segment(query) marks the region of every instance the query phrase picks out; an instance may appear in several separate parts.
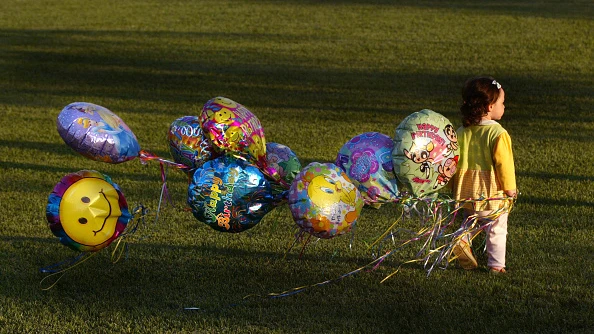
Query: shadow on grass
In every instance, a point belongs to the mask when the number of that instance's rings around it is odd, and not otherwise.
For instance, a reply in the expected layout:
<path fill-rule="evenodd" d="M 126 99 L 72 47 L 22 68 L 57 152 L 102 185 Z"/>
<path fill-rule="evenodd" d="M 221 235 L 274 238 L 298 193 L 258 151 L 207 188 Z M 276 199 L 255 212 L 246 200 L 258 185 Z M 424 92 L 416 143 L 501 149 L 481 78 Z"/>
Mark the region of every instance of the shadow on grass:
<path fill-rule="evenodd" d="M 51 96 L 69 99 L 78 96 L 101 101 L 108 98 L 126 100 L 183 103 L 201 105 L 213 96 L 222 95 L 238 101 L 258 113 L 258 109 L 275 108 L 292 110 L 274 117 L 281 117 L 290 123 L 309 118 L 317 120 L 344 121 L 340 111 L 405 117 L 416 109 L 431 108 L 447 115 L 457 115 L 457 99 L 460 87 L 470 74 L 431 73 L 370 69 L 339 70 L 334 68 L 312 66 L 308 64 L 319 61 L 312 56 L 282 55 L 257 49 L 241 50 L 231 46 L 237 38 L 251 41 L 255 44 L 268 42 L 281 43 L 315 39 L 315 36 L 292 36 L 272 34 L 195 33 L 61 30 L 0 30 L 0 39 L 5 41 L 6 52 L 3 58 L 8 65 L 2 74 L 12 79 L 12 84 L 0 98 L 1 103 L 48 107 L 47 102 L 40 98 L 28 99 L 24 96 Z M 573 80 L 570 87 L 565 79 L 507 76 L 502 72 L 500 80 L 510 86 L 510 101 L 538 102 L 554 96 L 557 102 L 567 103 L 568 113 L 585 121 L 592 120 L 591 108 L 575 101 L 577 97 L 588 97 L 591 91 L 591 80 Z M 174 41 L 228 41 L 215 51 L 203 50 L 190 54 L 185 50 L 179 50 L 181 55 L 157 42 L 162 39 Z M 534 113 L 519 109 L 508 117 L 522 121 L 534 118 Z M 554 115 L 542 112 L 538 116 L 549 121 L 567 120 L 567 115 Z M 125 111 L 146 114 L 164 112 L 156 108 L 138 108 Z M 426 101 L 428 97 L 435 97 L 435 106 L 419 106 L 416 101 Z M 439 110 L 445 101 L 455 101 L 450 110 Z M 29 45 L 37 45 L 34 51 L 23 50 Z M 139 50 L 151 49 L 151 53 L 138 53 Z"/>
<path fill-rule="evenodd" d="M 313 327 L 319 330 L 393 332 L 395 326 L 406 328 L 425 328 L 455 329 L 456 324 L 450 322 L 452 312 L 465 312 L 470 306 L 476 311 L 488 311 L 490 307 L 506 307 L 508 298 L 516 298 L 513 285 L 505 279 L 507 288 L 499 286 L 497 294 L 505 297 L 484 305 L 479 291 L 456 285 L 453 281 L 483 274 L 451 269 L 446 276 L 436 273 L 430 279 L 424 279 L 426 273 L 419 267 L 407 267 L 385 284 L 379 284 L 380 280 L 394 269 L 365 272 L 322 286 L 312 287 L 299 294 L 273 299 L 266 295 L 335 279 L 367 262 L 363 259 L 342 257 L 334 261 L 326 256 L 311 254 L 300 260 L 293 259 L 283 260 L 277 253 L 203 245 L 185 246 L 158 244 L 132 244 L 129 259 L 112 265 L 108 258 L 108 248 L 98 255 L 70 271 L 49 291 L 41 291 L 38 286 L 42 276 L 37 269 L 56 261 L 59 256 L 51 251 L 60 245 L 51 245 L 48 238 L 0 237 L 4 248 L 12 249 L 10 262 L 20 266 L 4 266 L 0 275 L 1 296 L 27 304 L 38 303 L 61 312 L 62 318 L 81 313 L 74 305 L 84 305 L 85 311 L 91 318 L 115 316 L 126 312 L 128 319 L 144 320 L 148 314 L 159 314 L 169 319 L 188 319 L 219 321 L 221 317 L 231 322 L 257 324 L 261 322 L 269 329 L 291 331 L 317 319 Z M 528 313 L 548 307 L 545 302 L 541 307 L 511 308 L 505 313 L 513 313 L 525 322 Z M 594 304 L 579 298 L 573 298 L 571 310 L 581 315 Z M 483 321 L 490 323 L 503 319 L 500 313 L 488 312 Z M 544 321 L 538 328 L 549 326 L 544 317 L 533 315 L 527 319 Z M 40 252 L 24 252 L 34 244 L 45 249 Z M 513 324 L 505 323 L 515 329 L 531 326 L 520 322 Z M 194 307 L 200 310 L 187 311 L 186 307 Z M 9 282 L 20 281 L 14 288 Z M 444 302 L 448 307 L 436 307 Z"/>
<path fill-rule="evenodd" d="M 478 11 L 493 15 L 511 15 L 529 17 L 562 18 L 573 18 L 590 19 L 594 13 L 594 7 L 588 1 L 576 0 L 561 2 L 545 2 L 523 1 L 505 0 L 494 2 L 471 2 L 463 0 L 446 1 L 426 0 L 417 1 L 409 0 L 329 0 L 321 3 L 327 5 L 356 5 L 379 6 L 404 7 L 415 7 L 431 9 L 462 10 L 469 10 Z M 276 3 L 321 5 L 320 1 L 312 0 L 298 1 L 290 0 L 271 0 Z M 259 4 L 260 0 L 250 0 Z"/>
<path fill-rule="evenodd" d="M 4 266 L 0 274 L 0 282 L 3 288 L 0 295 L 26 303 L 39 302 L 64 310 L 74 301 L 90 309 L 90 314 L 126 312 L 132 315 L 162 313 L 169 316 L 176 313 L 181 316 L 216 319 L 222 316 L 241 322 L 250 321 L 254 308 L 267 312 L 262 318 L 267 319 L 284 330 L 290 330 L 299 319 L 290 319 L 300 314 L 308 318 L 325 318 L 323 327 L 331 326 L 345 327 L 344 323 L 359 322 L 366 326 L 371 326 L 370 319 L 380 320 L 386 324 L 374 324 L 385 332 L 389 327 L 385 322 L 390 319 L 393 306 L 378 307 L 372 305 L 388 303 L 393 298 L 382 293 L 383 286 L 368 283 L 382 278 L 376 273 L 361 273 L 355 276 L 320 287 L 311 288 L 300 294 L 283 298 L 294 299 L 288 304 L 280 298 L 273 300 L 265 295 L 333 279 L 368 262 L 364 259 L 343 257 L 333 260 L 324 255 L 306 254 L 302 260 L 297 260 L 294 253 L 284 260 L 281 254 L 251 250 L 233 249 L 215 246 L 180 246 L 157 244 L 131 244 L 129 259 L 112 265 L 107 258 L 111 247 L 71 270 L 49 291 L 40 291 L 39 282 L 44 276 L 36 270 L 62 260 L 49 249 L 57 249 L 56 239 L 19 237 L 0 237 L 4 247 L 8 247 L 13 255 L 9 262 L 19 266 Z M 35 255 L 22 251 L 33 244 L 46 250 Z M 364 298 L 356 297 L 350 288 L 363 288 Z M 18 286 L 27 287 L 27 291 L 12 288 L 14 280 L 21 282 Z M 200 307 L 200 312 L 183 311 L 187 307 Z M 351 298 L 359 299 L 358 305 L 352 304 Z M 348 320 L 344 317 L 364 317 Z"/>

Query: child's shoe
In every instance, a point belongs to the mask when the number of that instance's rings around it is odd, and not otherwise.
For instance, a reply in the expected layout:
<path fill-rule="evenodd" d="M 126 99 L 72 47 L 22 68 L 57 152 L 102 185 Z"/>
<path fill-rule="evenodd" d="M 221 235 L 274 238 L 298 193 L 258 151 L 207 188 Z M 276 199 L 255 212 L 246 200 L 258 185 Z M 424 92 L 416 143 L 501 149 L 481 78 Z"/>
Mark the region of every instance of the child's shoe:
<path fill-rule="evenodd" d="M 452 250 L 454 254 L 455 254 L 457 258 L 459 263 L 463 269 L 468 270 L 476 269 L 478 266 L 478 264 L 474 256 L 473 256 L 471 248 L 468 243 L 463 240 L 459 240 L 454 246 Z"/>
<path fill-rule="evenodd" d="M 489 273 L 493 275 L 500 275 L 505 274 L 507 273 L 505 269 L 506 268 L 490 268 Z"/>

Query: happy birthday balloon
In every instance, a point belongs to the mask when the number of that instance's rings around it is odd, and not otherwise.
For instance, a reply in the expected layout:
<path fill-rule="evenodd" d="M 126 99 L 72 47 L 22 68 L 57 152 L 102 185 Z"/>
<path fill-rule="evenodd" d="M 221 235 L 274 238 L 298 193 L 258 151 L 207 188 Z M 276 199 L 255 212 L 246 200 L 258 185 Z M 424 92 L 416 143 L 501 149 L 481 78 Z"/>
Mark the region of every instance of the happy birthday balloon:
<path fill-rule="evenodd" d="M 458 160 L 458 145 L 456 132 L 447 118 L 429 109 L 425 109 L 407 116 L 396 128 L 392 158 L 396 175 L 401 182 L 409 187 L 414 195 L 421 196 L 437 191 L 445 185 L 455 173 Z"/>
<path fill-rule="evenodd" d="M 195 218 L 216 230 L 224 232 L 241 232 L 253 227 L 274 207 L 276 200 L 273 195 L 269 182 L 258 168 L 241 159 L 229 156 L 223 156 L 207 162 L 195 172 L 191 183 L 188 189 L 188 203 L 191 208 Z"/>
<path fill-rule="evenodd" d="M 366 203 L 383 203 L 395 201 L 399 196 L 396 177 L 394 173 L 392 158 L 393 142 L 391 138 L 383 134 L 376 132 L 367 132 L 354 137 L 345 144 L 339 151 L 336 161 L 336 165 L 346 172 L 349 177 L 358 188 Z"/>
<path fill-rule="evenodd" d="M 168 135 L 169 146 L 171 155 L 175 162 L 182 164 L 193 169 L 200 167 L 207 161 L 215 156 L 214 150 L 202 130 L 199 118 L 195 116 L 185 116 L 176 120 L 170 125 Z"/>
<path fill-rule="evenodd" d="M 295 153 L 288 147 L 279 143 L 268 142 L 266 145 L 266 157 L 269 168 L 276 170 L 281 178 L 285 183 L 284 185 L 275 181 L 271 181 L 272 187 L 274 193 L 282 193 L 288 191 L 288 187 L 285 185 L 290 185 L 301 169 L 301 164 Z"/>
<path fill-rule="evenodd" d="M 133 159 L 139 155 L 140 148 L 137 139 L 128 126 L 116 115 L 104 107 L 90 103 L 82 102 L 76 102 L 70 104 L 63 109 L 58 116 L 57 121 L 57 128 L 60 135 L 66 144 L 85 157 L 95 160 L 111 163 L 120 163 Z"/>
<path fill-rule="evenodd" d="M 120 236 L 132 217 L 128 209 L 127 203 L 119 187 L 107 176 L 95 171 L 83 170 L 78 172 L 69 174 L 62 178 L 49 196 L 46 211 L 46 215 L 49 226 L 54 235 L 59 238 L 61 243 L 75 250 L 87 252 L 97 251 L 107 246 L 114 240 Z"/>
<path fill-rule="evenodd" d="M 296 224 L 303 230 L 317 237 L 327 239 L 343 234 L 349 231 L 360 215 L 364 202 L 356 187 L 342 170 L 334 164 L 313 162 L 304 168 L 296 177 L 289 190 L 289 206 Z"/>

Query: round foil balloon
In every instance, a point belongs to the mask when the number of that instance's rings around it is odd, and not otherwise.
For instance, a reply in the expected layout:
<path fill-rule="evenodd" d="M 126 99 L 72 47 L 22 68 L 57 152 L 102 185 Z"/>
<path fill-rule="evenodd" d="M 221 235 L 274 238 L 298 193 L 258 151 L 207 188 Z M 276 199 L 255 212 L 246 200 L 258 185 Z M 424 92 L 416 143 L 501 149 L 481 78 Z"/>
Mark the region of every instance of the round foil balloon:
<path fill-rule="evenodd" d="M 346 143 L 339 151 L 335 164 L 345 171 L 361 193 L 366 203 L 383 203 L 395 201 L 398 197 L 398 190 L 396 177 L 394 173 L 392 158 L 393 141 L 389 136 L 376 132 L 368 132 L 356 136 Z"/>
<path fill-rule="evenodd" d="M 294 220 L 301 229 L 317 237 L 327 239 L 343 234 L 349 231 L 358 218 L 364 204 L 362 197 L 356 187 L 350 180 L 343 170 L 331 163 L 323 163 L 313 162 L 304 168 L 296 177 L 289 190 L 289 204 Z"/>
<path fill-rule="evenodd" d="M 276 170 L 281 178 L 285 183 L 284 185 L 278 182 L 272 181 L 272 186 L 274 193 L 280 193 L 288 191 L 287 185 L 291 184 L 295 177 L 301 171 L 301 164 L 295 153 L 287 146 L 276 143 L 270 142 L 266 144 L 266 151 L 267 165 L 272 169 Z"/>
<path fill-rule="evenodd" d="M 421 196 L 437 191 L 445 185 L 455 173 L 458 159 L 458 145 L 456 132 L 449 120 L 440 114 L 428 109 L 425 109 L 407 116 L 396 128 L 392 157 L 396 176 L 401 182 L 409 187 L 414 195 Z"/>
<path fill-rule="evenodd" d="M 118 186 L 107 176 L 95 171 L 85 170 L 69 174 L 62 178 L 49 196 L 46 211 L 46 215 L 51 231 L 59 238 L 61 243 L 75 250 L 82 251 L 97 251 L 107 246 L 115 239 L 120 236 L 132 217 L 128 209 L 127 203 Z"/>
<path fill-rule="evenodd" d="M 60 135 L 67 145 L 84 156 L 94 160 L 112 163 L 120 163 L 133 159 L 139 155 L 140 148 L 137 139 L 128 126 L 116 115 L 104 107 L 90 103 L 82 102 L 76 102 L 70 104 L 63 109 L 58 116 L 57 121 L 57 128 Z"/>
<path fill-rule="evenodd" d="M 240 232 L 251 228 L 260 222 L 264 215 L 274 208 L 275 200 L 269 182 L 258 168 L 241 159 L 229 156 L 222 156 L 206 163 L 194 173 L 192 181 L 188 189 L 188 203 L 196 219 L 219 231 L 226 232 Z"/>
<path fill-rule="evenodd" d="M 212 158 L 214 154 L 214 150 L 205 136 L 202 130 L 199 118 L 195 116 L 184 116 L 174 121 L 170 126 L 168 134 L 169 147 L 171 155 L 175 162 L 179 163 L 194 169 L 199 167 Z"/>

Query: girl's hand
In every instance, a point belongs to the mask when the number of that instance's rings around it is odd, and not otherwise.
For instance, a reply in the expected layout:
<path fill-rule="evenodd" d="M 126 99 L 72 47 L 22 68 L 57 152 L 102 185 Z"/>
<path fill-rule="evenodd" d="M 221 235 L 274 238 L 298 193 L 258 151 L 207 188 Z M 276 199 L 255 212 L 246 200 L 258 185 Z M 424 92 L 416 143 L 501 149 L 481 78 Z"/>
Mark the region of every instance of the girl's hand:
<path fill-rule="evenodd" d="M 507 196 L 515 198 L 517 197 L 517 190 L 513 189 L 515 190 L 505 190 L 504 192 Z"/>

